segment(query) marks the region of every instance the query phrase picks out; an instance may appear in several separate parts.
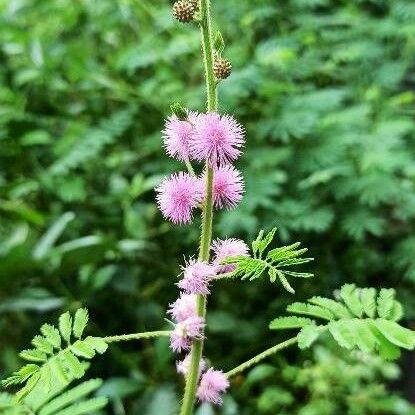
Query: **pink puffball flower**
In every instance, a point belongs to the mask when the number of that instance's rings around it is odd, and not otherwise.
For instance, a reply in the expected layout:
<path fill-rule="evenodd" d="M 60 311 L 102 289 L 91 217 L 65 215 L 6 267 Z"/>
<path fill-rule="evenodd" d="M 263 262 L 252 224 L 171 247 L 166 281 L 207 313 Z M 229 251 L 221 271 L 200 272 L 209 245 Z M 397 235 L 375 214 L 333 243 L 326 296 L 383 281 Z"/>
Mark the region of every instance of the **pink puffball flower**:
<path fill-rule="evenodd" d="M 191 355 L 190 353 L 181 361 L 176 362 L 176 368 L 178 373 L 187 376 L 188 373 L 190 368 L 191 362 Z M 204 371 L 206 367 L 206 361 L 202 358 L 199 364 L 199 377 L 203 371 L 204 373 Z"/>
<path fill-rule="evenodd" d="M 177 322 L 183 321 L 191 317 L 197 316 L 196 294 L 189 294 L 181 293 L 179 298 L 175 302 L 170 305 L 168 312 Z"/>
<path fill-rule="evenodd" d="M 231 165 L 223 165 L 214 170 L 213 191 L 214 204 L 216 208 L 221 208 L 225 207 L 229 209 L 235 208 L 237 204 L 241 201 L 244 193 L 244 182 L 241 173 Z"/>
<path fill-rule="evenodd" d="M 185 267 L 182 267 L 183 272 L 183 276 L 181 280 L 177 283 L 178 287 L 184 291 L 188 294 L 193 294 L 206 295 L 210 293 L 208 287 L 210 280 L 214 278 L 216 274 L 216 267 L 204 261 L 197 261 L 193 259 L 187 263 Z"/>
<path fill-rule="evenodd" d="M 164 179 L 155 189 L 157 194 L 156 199 L 159 207 L 164 217 L 176 224 L 183 224 L 192 222 L 192 211 L 202 202 L 204 195 L 203 183 L 197 178 L 185 172 L 180 172 L 171 175 L 170 177 Z"/>
<path fill-rule="evenodd" d="M 225 374 L 221 371 L 214 370 L 213 368 L 210 368 L 202 375 L 197 392 L 197 396 L 200 401 L 205 402 L 209 402 L 218 405 L 222 405 L 222 400 L 221 395 L 227 390 L 229 386 L 229 382 Z"/>
<path fill-rule="evenodd" d="M 222 240 L 218 239 L 213 242 L 211 248 L 214 254 L 213 262 L 217 267 L 217 273 L 226 273 L 234 271 L 236 266 L 232 264 L 225 264 L 221 265 L 220 262 L 230 257 L 241 256 L 248 256 L 249 249 L 245 242 L 239 239 L 233 238 Z"/>
<path fill-rule="evenodd" d="M 165 126 L 162 132 L 164 143 L 164 147 L 168 155 L 180 161 L 185 161 L 189 159 L 189 143 L 192 139 L 194 134 L 194 124 L 196 123 L 198 115 L 196 112 L 188 111 L 188 120 L 181 120 L 175 115 L 168 117 L 165 123 Z"/>
<path fill-rule="evenodd" d="M 222 116 L 216 113 L 200 114 L 195 125 L 195 132 L 191 141 L 189 142 L 190 152 L 194 159 L 200 161 L 208 161 L 208 164 L 212 167 L 220 165 L 228 164 L 239 157 L 241 153 L 241 148 L 244 144 L 244 131 L 242 127 L 232 116 L 226 115 Z"/>
<path fill-rule="evenodd" d="M 204 318 L 196 316 L 194 317 L 190 317 L 183 321 L 176 324 L 174 329 L 170 335 L 170 345 L 171 349 L 175 352 L 180 352 L 184 350 L 189 350 L 194 339 L 203 339 L 203 330 L 205 325 Z"/>

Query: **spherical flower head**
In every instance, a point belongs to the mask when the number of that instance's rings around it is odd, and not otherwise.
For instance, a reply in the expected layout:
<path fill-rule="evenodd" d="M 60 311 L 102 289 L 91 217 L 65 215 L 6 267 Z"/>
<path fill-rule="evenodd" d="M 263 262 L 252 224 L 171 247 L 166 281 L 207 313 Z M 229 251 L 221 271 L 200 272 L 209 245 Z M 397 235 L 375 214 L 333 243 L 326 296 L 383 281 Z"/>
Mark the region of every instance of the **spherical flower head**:
<path fill-rule="evenodd" d="M 200 401 L 212 403 L 218 405 L 222 405 L 222 400 L 221 395 L 227 390 L 229 386 L 229 382 L 227 378 L 223 372 L 210 368 L 202 375 L 197 392 L 197 396 Z"/>
<path fill-rule="evenodd" d="M 214 172 L 213 191 L 214 204 L 216 208 L 224 208 L 230 209 L 235 208 L 237 204 L 241 201 L 244 193 L 244 182 L 241 173 L 231 165 L 224 165 L 216 168 Z"/>
<path fill-rule="evenodd" d="M 232 264 L 219 264 L 224 260 L 230 257 L 241 256 L 248 256 L 249 249 L 245 242 L 239 239 L 233 238 L 222 240 L 218 239 L 213 242 L 211 248 L 214 253 L 213 263 L 217 266 L 217 273 L 226 273 L 231 272 L 235 270 L 236 266 Z"/>
<path fill-rule="evenodd" d="M 176 362 L 176 368 L 178 373 L 187 376 L 188 373 L 190 369 L 191 361 L 191 353 L 187 354 L 185 358 L 181 361 Z M 206 363 L 205 359 L 202 358 L 199 364 L 199 378 L 202 372 L 204 372 L 204 371 L 206 367 Z"/>
<path fill-rule="evenodd" d="M 241 148 L 244 143 L 244 131 L 242 127 L 232 116 L 226 115 L 222 116 L 216 113 L 200 114 L 195 125 L 195 132 L 194 136 L 190 142 L 190 152 L 194 159 L 201 161 L 207 160 L 211 167 L 227 164 L 239 157 L 241 153 Z"/>
<path fill-rule="evenodd" d="M 194 133 L 194 125 L 196 122 L 198 116 L 197 112 L 189 111 L 187 120 L 181 120 L 175 115 L 168 117 L 165 123 L 165 126 L 162 132 L 164 142 L 164 146 L 168 155 L 180 161 L 185 161 L 189 159 L 190 155 L 189 143 L 193 137 Z"/>
<path fill-rule="evenodd" d="M 192 259 L 182 268 L 183 272 L 183 276 L 181 280 L 177 283 L 178 287 L 184 291 L 189 294 L 194 294 L 205 295 L 209 294 L 209 289 L 208 287 L 210 280 L 214 278 L 216 274 L 216 267 L 204 261 L 197 261 Z"/>
<path fill-rule="evenodd" d="M 168 312 L 177 322 L 183 321 L 191 317 L 197 316 L 197 312 L 196 295 L 190 294 L 181 293 L 179 298 L 175 302 L 170 305 Z"/>
<path fill-rule="evenodd" d="M 164 179 L 156 189 L 157 196 L 156 197 L 157 203 L 164 217 L 176 224 L 183 224 L 192 222 L 192 211 L 202 202 L 204 195 L 204 188 L 201 180 L 187 173 L 180 172 L 174 174 L 169 177 Z"/>
<path fill-rule="evenodd" d="M 177 323 L 174 329 L 170 335 L 170 345 L 171 349 L 175 352 L 180 352 L 184 350 L 189 350 L 194 339 L 203 339 L 203 331 L 205 324 L 204 319 L 201 317 L 195 316 L 197 317 L 191 317 L 181 322 Z"/>

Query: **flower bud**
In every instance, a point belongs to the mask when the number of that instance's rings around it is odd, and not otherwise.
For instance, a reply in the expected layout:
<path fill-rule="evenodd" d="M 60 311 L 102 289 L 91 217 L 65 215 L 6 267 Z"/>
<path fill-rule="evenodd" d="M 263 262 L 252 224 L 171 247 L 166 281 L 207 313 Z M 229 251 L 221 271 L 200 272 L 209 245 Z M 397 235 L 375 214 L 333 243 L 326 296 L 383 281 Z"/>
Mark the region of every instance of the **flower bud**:
<path fill-rule="evenodd" d="M 173 14 L 174 16 L 179 22 L 184 23 L 188 23 L 192 21 L 196 11 L 196 8 L 193 1 L 185 0 L 179 0 L 174 3 L 173 8 Z"/>
<path fill-rule="evenodd" d="M 214 61 L 214 68 L 213 66 L 214 73 L 217 79 L 225 79 L 229 77 L 231 73 L 232 69 L 232 66 L 229 60 L 220 57 L 216 57 Z"/>

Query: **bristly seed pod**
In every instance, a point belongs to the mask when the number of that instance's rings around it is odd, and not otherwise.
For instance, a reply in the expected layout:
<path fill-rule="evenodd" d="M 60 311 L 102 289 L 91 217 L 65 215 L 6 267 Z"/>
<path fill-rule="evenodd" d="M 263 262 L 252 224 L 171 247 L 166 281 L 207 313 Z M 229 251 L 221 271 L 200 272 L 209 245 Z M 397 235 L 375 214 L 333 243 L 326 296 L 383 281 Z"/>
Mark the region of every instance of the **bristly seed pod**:
<path fill-rule="evenodd" d="M 232 66 L 229 60 L 220 57 L 216 57 L 214 61 L 214 73 L 217 79 L 225 79 L 229 77 L 231 73 L 232 69 Z"/>
<path fill-rule="evenodd" d="M 189 1 L 194 7 L 196 11 L 199 9 L 199 0 L 189 0 Z"/>
<path fill-rule="evenodd" d="M 188 23 L 192 21 L 194 17 L 196 10 L 196 8 L 194 4 L 194 1 L 184 0 L 179 0 L 174 3 L 173 8 L 173 14 L 174 16 L 179 22 L 184 23 Z"/>

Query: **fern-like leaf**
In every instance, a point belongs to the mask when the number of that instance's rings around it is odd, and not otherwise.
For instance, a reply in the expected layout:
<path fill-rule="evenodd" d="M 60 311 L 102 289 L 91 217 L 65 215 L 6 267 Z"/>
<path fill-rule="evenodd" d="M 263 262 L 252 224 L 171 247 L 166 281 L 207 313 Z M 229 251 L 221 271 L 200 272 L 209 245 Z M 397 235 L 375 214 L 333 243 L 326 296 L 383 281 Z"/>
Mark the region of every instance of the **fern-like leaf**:
<path fill-rule="evenodd" d="M 32 341 L 33 349 L 24 350 L 19 354 L 22 358 L 30 362 L 15 372 L 8 378 L 2 382 L 4 386 L 22 385 L 15 395 L 16 405 L 21 405 L 30 409 L 30 413 L 42 415 L 75 414 L 86 414 L 103 407 L 106 402 L 105 398 L 92 398 L 83 401 L 79 399 L 96 389 L 100 385 L 100 381 L 86 382 L 64 393 L 65 389 L 74 381 L 83 377 L 89 365 L 88 361 L 97 353 L 102 354 L 107 350 L 108 345 L 102 338 L 88 336 L 84 340 L 82 336 L 88 321 L 88 313 L 86 309 L 77 310 L 74 319 L 68 311 L 59 317 L 59 329 L 49 324 L 42 325 L 41 330 L 42 335 L 36 335 Z M 78 340 L 71 344 L 72 335 Z"/>
<path fill-rule="evenodd" d="M 39 411 L 39 415 L 53 415 L 60 411 L 64 409 L 66 410 L 70 409 L 72 405 L 100 387 L 102 383 L 102 379 L 93 379 L 88 381 L 84 382 L 53 399 L 49 402 Z"/>
<path fill-rule="evenodd" d="M 296 293 L 289 281 L 287 277 L 302 278 L 308 278 L 314 275 L 309 273 L 296 272 L 286 269 L 286 268 L 312 261 L 314 259 L 301 256 L 308 250 L 305 248 L 300 248 L 299 242 L 286 246 L 267 250 L 274 238 L 277 229 L 273 228 L 270 232 L 266 234 L 261 230 L 254 242 L 252 244 L 252 249 L 253 257 L 247 256 L 239 256 L 229 257 L 223 260 L 222 263 L 235 265 L 235 270 L 229 275 L 232 277 L 237 277 L 243 280 L 247 279 L 251 281 L 260 278 L 263 274 L 267 273 L 271 282 L 279 281 L 286 290 L 291 293 Z"/>
<path fill-rule="evenodd" d="M 401 304 L 395 300 L 395 291 L 391 289 L 382 289 L 377 297 L 375 288 L 368 288 L 360 289 L 352 284 L 346 284 L 340 291 L 341 302 L 322 297 L 313 297 L 306 303 L 295 303 L 288 306 L 287 311 L 292 312 L 293 316 L 276 318 L 271 323 L 269 328 L 279 330 L 297 328 L 301 328 L 297 338 L 300 349 L 310 347 L 322 333 L 329 333 L 338 345 L 350 350 L 358 349 L 364 352 L 372 352 L 377 351 L 383 358 L 392 359 L 399 357 L 401 347 L 412 351 L 415 347 L 415 332 L 401 326 L 396 322 L 403 316 L 403 310 Z M 307 315 L 308 318 L 298 317 L 294 315 Z M 320 320 L 324 320 L 324 324 L 318 324 Z"/>

